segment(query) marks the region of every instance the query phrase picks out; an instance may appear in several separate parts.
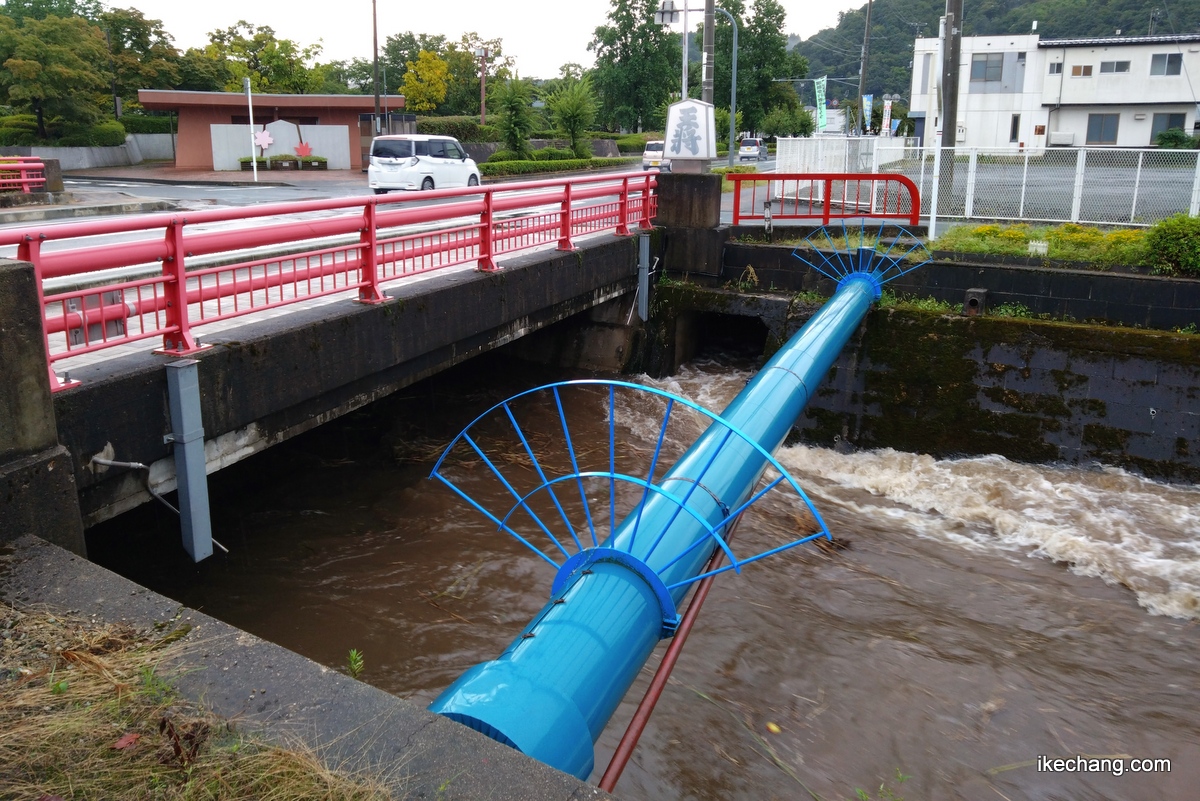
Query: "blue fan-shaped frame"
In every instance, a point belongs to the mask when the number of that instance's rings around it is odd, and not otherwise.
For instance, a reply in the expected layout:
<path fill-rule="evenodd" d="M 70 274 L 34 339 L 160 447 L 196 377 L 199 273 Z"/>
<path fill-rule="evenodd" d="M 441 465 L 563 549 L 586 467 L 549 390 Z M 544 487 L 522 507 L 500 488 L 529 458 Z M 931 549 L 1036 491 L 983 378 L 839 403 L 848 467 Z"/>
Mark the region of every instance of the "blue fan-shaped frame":
<path fill-rule="evenodd" d="M 827 525 L 803 489 L 771 453 L 721 416 L 685 398 L 662 390 L 622 381 L 587 379 L 546 384 L 514 395 L 481 413 L 448 444 L 429 475 L 439 480 L 491 521 L 559 571 L 578 564 L 580 552 L 603 549 L 583 480 L 588 479 L 608 479 L 609 539 L 625 516 L 617 518 L 616 484 L 632 484 L 642 488 L 641 508 L 652 492 L 669 500 L 704 527 L 715 544 L 723 550 L 730 563 L 664 587 L 669 591 L 729 570 L 740 572 L 740 567 L 821 537 L 832 538 Z M 726 517 L 712 525 L 686 505 L 688 497 L 703 480 L 703 472 L 691 481 L 687 493 L 679 496 L 655 482 L 670 417 L 677 405 L 698 412 L 754 448 L 779 474 L 735 509 L 724 509 Z M 739 560 L 721 531 L 773 488 L 784 482 L 793 489 L 812 515 L 820 531 Z M 616 388 L 660 396 L 668 401 L 645 477 L 616 472 Z M 560 388 L 595 387 L 608 389 L 608 470 L 581 470 L 563 407 Z M 552 392 L 570 458 L 571 472 L 549 476 L 513 412 L 512 404 L 520 398 L 547 391 Z M 506 417 L 538 476 L 539 485 L 527 492 L 517 491 L 472 435 L 473 429 L 501 411 Z M 470 496 L 442 469 L 448 456 L 462 442 L 472 449 L 511 495 L 514 501 L 509 508 L 492 512 Z M 582 503 L 590 545 L 580 538 L 554 488 L 576 483 Z M 565 560 L 560 562 L 533 543 L 531 537 L 512 528 L 513 514 L 523 509 Z M 545 491 L 570 536 L 557 537 L 548 525 L 529 505 L 530 499 Z M 694 548 L 689 548 L 684 553 L 669 555 L 664 570 Z M 635 541 L 641 518 L 639 514 L 631 541 Z M 575 554 L 568 546 L 574 544 Z"/>

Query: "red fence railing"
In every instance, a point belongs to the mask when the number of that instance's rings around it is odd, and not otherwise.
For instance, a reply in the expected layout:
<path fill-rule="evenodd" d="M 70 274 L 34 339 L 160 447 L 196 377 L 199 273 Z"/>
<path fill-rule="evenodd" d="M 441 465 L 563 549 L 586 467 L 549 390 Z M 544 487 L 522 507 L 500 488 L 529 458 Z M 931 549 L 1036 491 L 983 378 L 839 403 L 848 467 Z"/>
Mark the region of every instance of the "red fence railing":
<path fill-rule="evenodd" d="M 36 158 L 17 156 L 0 156 L 0 192 L 13 192 L 19 190 L 26 194 L 45 189 L 45 165 L 40 159 Z"/>
<path fill-rule="evenodd" d="M 821 224 L 829 224 L 831 220 L 869 217 L 877 219 L 902 219 L 914 226 L 919 224 L 920 200 L 917 185 L 906 176 L 894 174 L 823 173 L 805 174 L 732 174 L 727 176 L 734 184 L 733 225 L 766 220 L 819 220 Z"/>
<path fill-rule="evenodd" d="M 628 236 L 632 227 L 649 228 L 656 211 L 657 173 L 641 172 L 426 192 L 259 205 L 251 208 L 121 217 L 0 231 L 0 246 L 17 245 L 16 258 L 34 263 L 42 305 L 51 384 L 56 391 L 69 385 L 55 374 L 54 364 L 68 358 L 149 339 L 161 339 L 161 352 L 182 356 L 200 350 L 195 331 L 206 324 L 356 289 L 359 302 L 385 301 L 381 286 L 391 280 L 472 262 L 482 270 L 495 270 L 498 256 L 547 245 L 571 251 L 575 236 L 608 231 Z"/>

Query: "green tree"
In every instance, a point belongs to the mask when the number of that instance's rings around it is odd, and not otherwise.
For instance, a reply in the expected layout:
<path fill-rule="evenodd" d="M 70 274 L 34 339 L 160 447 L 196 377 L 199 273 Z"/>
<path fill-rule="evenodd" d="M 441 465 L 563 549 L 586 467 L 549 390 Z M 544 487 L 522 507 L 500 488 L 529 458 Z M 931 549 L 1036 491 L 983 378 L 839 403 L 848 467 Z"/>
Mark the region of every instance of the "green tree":
<path fill-rule="evenodd" d="M 99 0 L 6 0 L 0 9 L 0 13 L 19 21 L 29 18 L 40 20 L 50 16 L 63 18 L 72 17 L 81 17 L 93 21 L 99 20 L 104 8 Z"/>
<path fill-rule="evenodd" d="M 718 139 L 721 143 L 728 144 L 729 130 L 729 108 L 717 107 L 714 110 L 714 119 L 716 131 Z M 743 112 L 739 109 L 736 114 L 735 123 L 735 131 L 740 131 L 744 130 L 743 124 L 744 124 Z"/>
<path fill-rule="evenodd" d="M 406 107 L 416 112 L 431 111 L 446 98 L 448 69 L 447 63 L 431 52 L 422 50 L 415 61 L 408 62 L 404 78 L 404 92 L 406 99 Z"/>
<path fill-rule="evenodd" d="M 236 24 L 226 29 L 212 31 L 206 53 L 212 58 L 225 61 L 229 77 L 224 87 L 226 91 L 242 91 L 244 77 L 249 77 L 255 92 L 295 93 L 311 93 L 324 83 L 322 71 L 310 65 L 321 52 L 321 45 L 301 46 L 290 39 L 278 39 L 270 26 L 257 26 L 240 19 Z"/>
<path fill-rule="evenodd" d="M 536 125 L 536 119 L 532 107 L 532 88 L 529 82 L 518 78 L 512 78 L 497 84 L 489 101 L 499 114 L 499 126 L 505 149 L 515 154 L 518 159 L 527 159 L 530 155 L 529 138 Z"/>
<path fill-rule="evenodd" d="M 653 22 L 653 15 L 659 4 L 657 0 L 611 0 L 611 8 L 607 17 L 609 24 L 596 28 L 588 49 L 596 53 L 596 64 L 592 74 L 593 83 L 600 99 L 600 118 L 605 127 L 641 130 L 655 114 L 659 106 L 668 98 L 672 86 L 676 86 L 675 69 L 681 55 L 677 38 L 671 36 L 664 27 Z"/>
<path fill-rule="evenodd" d="M 174 88 L 190 91 L 221 91 L 233 78 L 226 60 L 215 53 L 210 52 L 206 49 L 190 48 L 180 58 L 178 64 L 178 82 Z"/>
<path fill-rule="evenodd" d="M 146 19 L 140 11 L 131 8 L 107 10 L 100 15 L 99 25 L 106 33 L 115 79 L 116 92 L 127 103 L 136 102 L 138 89 L 174 89 L 181 79 L 180 66 L 180 54 L 173 44 L 173 38 L 164 30 L 161 20 Z"/>
<path fill-rule="evenodd" d="M 787 50 L 787 40 L 783 33 L 786 13 L 776 0 L 754 0 L 751 15 L 740 36 L 738 107 L 744 111 L 747 126 L 752 130 L 758 130 L 761 122 L 771 108 L 787 100 L 781 92 L 795 94 L 789 86 L 775 82 L 777 78 L 801 78 L 807 73 L 807 63 L 802 58 L 792 56 Z M 742 64 L 747 64 L 745 81 L 742 77 Z"/>
<path fill-rule="evenodd" d="M 587 158 L 591 156 L 590 142 L 585 135 L 595 121 L 597 106 L 590 81 L 585 79 L 570 82 L 552 94 L 547 101 L 555 127 L 569 139 L 571 149 L 577 158 Z"/>
<path fill-rule="evenodd" d="M 103 33 L 82 17 L 65 18 L 50 16 L 40 20 L 30 17 L 17 24 L 11 17 L 0 16 L 0 90 L 14 107 L 36 114 L 38 137 L 48 139 L 47 117 L 57 117 L 69 122 L 92 123 L 102 115 L 96 101 L 108 88 L 107 53 Z"/>
<path fill-rule="evenodd" d="M 768 112 L 760 123 L 758 128 L 768 137 L 789 136 L 800 136 L 807 137 L 812 136 L 815 128 L 815 123 L 808 111 L 802 108 L 789 108 L 783 104 L 775 107 Z"/>
<path fill-rule="evenodd" d="M 440 56 L 446 51 L 447 45 L 446 37 L 442 35 L 415 34 L 411 31 L 387 36 L 380 56 L 381 70 L 386 63 L 386 71 L 389 85 L 393 87 L 402 87 L 409 62 L 416 63 L 421 52 L 425 51 Z M 372 77 L 373 61 L 369 59 L 355 59 L 356 63 L 361 61 L 365 65 L 367 78 L 366 91 L 372 91 Z M 379 80 L 383 80 L 382 72 Z"/>

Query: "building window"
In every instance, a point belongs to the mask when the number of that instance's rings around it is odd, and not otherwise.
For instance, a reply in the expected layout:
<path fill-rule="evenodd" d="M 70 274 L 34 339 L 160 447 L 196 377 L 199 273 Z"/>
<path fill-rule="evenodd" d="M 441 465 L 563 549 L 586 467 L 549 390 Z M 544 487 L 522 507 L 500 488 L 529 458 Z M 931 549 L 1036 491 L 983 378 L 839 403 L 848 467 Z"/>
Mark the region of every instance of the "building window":
<path fill-rule="evenodd" d="M 1171 53 L 1169 54 L 1152 54 L 1150 74 L 1153 76 L 1181 75 L 1182 53 Z"/>
<path fill-rule="evenodd" d="M 1129 73 L 1131 61 L 1108 61 L 1106 62 L 1101 62 L 1100 69 L 1101 74 Z"/>
<path fill-rule="evenodd" d="M 1093 72 L 1093 65 L 1073 65 L 1071 71 L 1072 77 L 1091 77 Z"/>
<path fill-rule="evenodd" d="M 1003 53 L 985 53 L 973 55 L 971 66 L 971 81 L 1000 81 L 1002 76 L 1003 58 Z"/>
<path fill-rule="evenodd" d="M 1154 145 L 1159 134 L 1170 129 L 1177 129 L 1184 130 L 1186 122 L 1186 113 L 1155 113 L 1153 116 L 1151 133 L 1150 138 L 1150 144 Z"/>
<path fill-rule="evenodd" d="M 1019 142 L 1020 120 L 1020 114 L 1013 114 L 1011 119 L 1010 130 L 1010 142 Z"/>
<path fill-rule="evenodd" d="M 1090 145 L 1115 145 L 1117 141 L 1117 135 L 1119 123 L 1119 114 L 1089 114 L 1086 143 Z"/>
<path fill-rule="evenodd" d="M 1051 62 L 1049 65 L 1049 75 L 1057 75 L 1061 74 L 1063 70 L 1063 66 L 1062 62 Z"/>

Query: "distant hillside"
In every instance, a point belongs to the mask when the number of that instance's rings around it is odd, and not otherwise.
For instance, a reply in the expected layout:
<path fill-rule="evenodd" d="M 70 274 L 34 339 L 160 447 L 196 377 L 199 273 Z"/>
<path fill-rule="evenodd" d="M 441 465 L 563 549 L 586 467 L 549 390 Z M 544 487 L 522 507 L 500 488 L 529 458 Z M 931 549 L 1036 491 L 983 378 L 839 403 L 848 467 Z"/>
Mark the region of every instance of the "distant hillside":
<path fill-rule="evenodd" d="M 1038 32 L 1044 39 L 1083 36 L 1112 36 L 1119 30 L 1124 35 L 1147 35 L 1150 31 L 1152 11 L 1157 7 L 1160 16 L 1154 21 L 1154 33 L 1164 34 L 1200 31 L 1200 2 L 1176 2 L 1168 8 L 1166 3 L 1137 0 L 966 0 L 963 27 L 965 35 L 1021 34 L 1030 32 L 1033 19 L 1038 21 Z M 867 91 L 875 94 L 898 93 L 907 97 L 911 84 L 911 56 L 913 40 L 919 36 L 937 36 L 939 19 L 945 11 L 945 0 L 877 0 L 872 6 L 870 58 L 867 69 Z M 809 77 L 827 76 L 846 79 L 849 83 L 829 82 L 830 97 L 851 97 L 856 94 L 866 9 L 865 2 L 861 9 L 841 13 L 837 27 L 827 28 L 806 40 L 791 36 L 788 47 L 794 46 L 810 61 Z M 805 89 L 804 101 L 812 103 L 811 89 Z"/>

